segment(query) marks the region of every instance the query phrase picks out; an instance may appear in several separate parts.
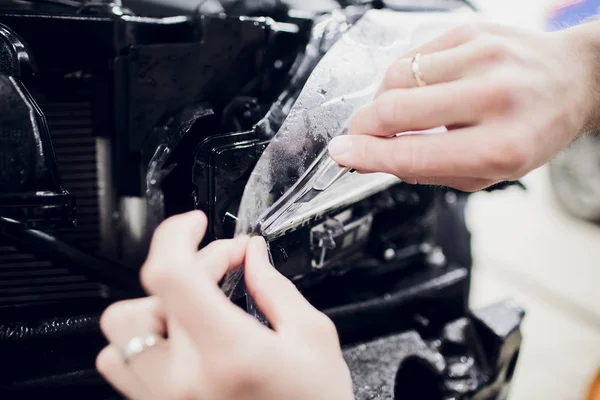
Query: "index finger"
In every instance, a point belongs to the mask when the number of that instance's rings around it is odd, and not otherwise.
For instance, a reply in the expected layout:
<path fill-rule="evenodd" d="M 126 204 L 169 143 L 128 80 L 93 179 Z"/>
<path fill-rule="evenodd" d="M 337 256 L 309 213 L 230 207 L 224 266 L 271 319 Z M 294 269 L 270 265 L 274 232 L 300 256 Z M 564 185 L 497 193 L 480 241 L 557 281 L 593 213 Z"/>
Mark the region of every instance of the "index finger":
<path fill-rule="evenodd" d="M 366 173 L 375 172 L 391 173 L 401 178 L 428 177 L 480 178 L 502 180 L 509 178 L 523 164 L 522 155 L 527 153 L 517 147 L 522 146 L 519 141 L 508 141 L 496 130 L 509 128 L 492 126 L 490 127 L 474 126 L 438 134 L 410 135 L 393 138 L 383 138 L 366 135 L 344 135 L 334 139 L 338 144 L 337 148 L 342 150 L 331 154 L 332 158 L 340 164 Z"/>
<path fill-rule="evenodd" d="M 218 287 L 217 282 L 224 272 L 239 265 L 244 258 L 246 243 L 242 240 L 218 242 L 198 252 L 197 248 L 206 227 L 206 220 L 204 215 L 195 213 L 171 218 L 161 225 L 154 237 L 150 254 L 141 274 L 144 287 L 153 295 L 159 298 L 168 314 L 173 315 L 205 352 L 215 351 L 239 341 L 239 331 L 260 333 L 260 329 L 268 333 L 268 330 L 230 301 Z M 232 249 L 233 244 L 241 247 Z"/>
<path fill-rule="evenodd" d="M 166 263 L 171 264 L 175 262 L 182 264 L 192 261 L 205 234 L 207 226 L 207 217 L 200 211 L 193 211 L 187 213 L 174 216 L 169 218 L 161 223 L 154 233 L 152 239 L 147 259 L 159 263 Z"/>

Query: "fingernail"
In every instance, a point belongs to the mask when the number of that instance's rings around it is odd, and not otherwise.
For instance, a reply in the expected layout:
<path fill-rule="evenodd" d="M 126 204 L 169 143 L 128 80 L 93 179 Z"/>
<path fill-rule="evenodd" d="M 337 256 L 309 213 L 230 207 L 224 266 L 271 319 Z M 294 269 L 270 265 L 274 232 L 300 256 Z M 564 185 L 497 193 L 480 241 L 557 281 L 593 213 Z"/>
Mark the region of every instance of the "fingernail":
<path fill-rule="evenodd" d="M 329 152 L 332 157 L 342 157 L 347 153 L 351 151 L 352 145 L 352 138 L 346 135 L 338 136 L 332 139 L 329 144 L 328 148 Z"/>

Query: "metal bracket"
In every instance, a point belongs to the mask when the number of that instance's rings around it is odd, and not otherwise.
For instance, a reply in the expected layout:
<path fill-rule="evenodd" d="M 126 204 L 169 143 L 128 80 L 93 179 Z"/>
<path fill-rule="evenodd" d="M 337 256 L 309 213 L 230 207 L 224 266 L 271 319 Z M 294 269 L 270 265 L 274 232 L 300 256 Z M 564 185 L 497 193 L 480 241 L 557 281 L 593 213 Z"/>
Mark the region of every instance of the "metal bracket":
<path fill-rule="evenodd" d="M 312 267 L 315 269 L 321 269 L 325 267 L 330 260 L 344 253 L 344 250 L 355 247 L 367 241 L 370 233 L 374 215 L 370 214 L 357 218 L 353 218 L 352 210 L 350 209 L 328 219 L 319 225 L 315 226 L 310 232 L 310 246 L 314 257 L 312 261 Z"/>

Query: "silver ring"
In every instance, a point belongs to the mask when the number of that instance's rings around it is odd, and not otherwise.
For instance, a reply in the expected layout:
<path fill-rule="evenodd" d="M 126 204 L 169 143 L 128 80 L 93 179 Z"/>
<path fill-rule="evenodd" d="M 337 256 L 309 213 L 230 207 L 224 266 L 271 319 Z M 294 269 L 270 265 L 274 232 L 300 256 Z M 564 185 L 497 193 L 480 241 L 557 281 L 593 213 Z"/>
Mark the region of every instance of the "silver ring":
<path fill-rule="evenodd" d="M 129 341 L 125 347 L 123 354 L 123 357 L 126 364 L 129 364 L 133 358 L 137 356 L 146 350 L 155 346 L 159 343 L 159 338 L 155 335 L 150 335 L 146 336 L 139 336 L 135 337 Z"/>
<path fill-rule="evenodd" d="M 414 57 L 412 61 L 412 71 L 418 87 L 422 87 L 427 85 L 424 79 L 423 80 L 423 75 L 420 69 L 420 63 L 419 65 L 421 54 L 422 53 L 417 53 Z"/>

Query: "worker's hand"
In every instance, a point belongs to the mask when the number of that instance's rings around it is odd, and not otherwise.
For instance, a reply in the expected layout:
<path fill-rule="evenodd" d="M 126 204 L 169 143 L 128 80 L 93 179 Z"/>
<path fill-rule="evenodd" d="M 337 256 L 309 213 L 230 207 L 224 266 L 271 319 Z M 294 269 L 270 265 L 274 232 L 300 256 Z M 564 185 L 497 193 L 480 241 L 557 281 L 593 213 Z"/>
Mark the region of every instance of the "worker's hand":
<path fill-rule="evenodd" d="M 333 139 L 329 147 L 331 155 L 338 163 L 365 172 L 385 172 L 394 174 L 409 183 L 445 185 L 466 191 L 475 191 L 501 181 L 515 180 L 547 162 L 579 134 L 598 125 L 599 96 L 598 79 L 598 50 L 587 46 L 580 36 L 583 28 L 555 33 L 528 32 L 501 26 L 483 24 L 461 27 L 439 37 L 398 60 L 390 67 L 373 102 L 359 109 L 353 117 L 349 135 Z M 446 125 L 449 133 L 393 136 L 399 133 L 425 130 Z M 418 86 L 412 62 L 416 53 L 422 53 L 418 64 L 425 86 Z"/>
<path fill-rule="evenodd" d="M 171 218 L 160 226 L 154 236 L 149 255 L 142 271 L 142 282 L 152 297 L 118 303 L 110 307 L 102 317 L 101 328 L 111 344 L 98 355 L 97 365 L 100 372 L 116 388 L 130 399 L 139 400 L 199 399 L 204 400 L 349 400 L 353 399 L 352 385 L 348 368 L 343 358 L 336 330 L 332 322 L 304 299 L 292 283 L 270 265 L 265 242 L 260 238 L 218 241 L 197 252 L 198 246 L 205 232 L 206 220 L 203 214 L 195 212 Z M 244 263 L 247 288 L 272 326 L 271 331 L 232 303 L 217 286 L 224 273 Z M 126 363 L 123 354 L 130 340 L 138 336 L 143 338 L 153 334 L 159 336 L 155 345 L 147 348 Z"/>

